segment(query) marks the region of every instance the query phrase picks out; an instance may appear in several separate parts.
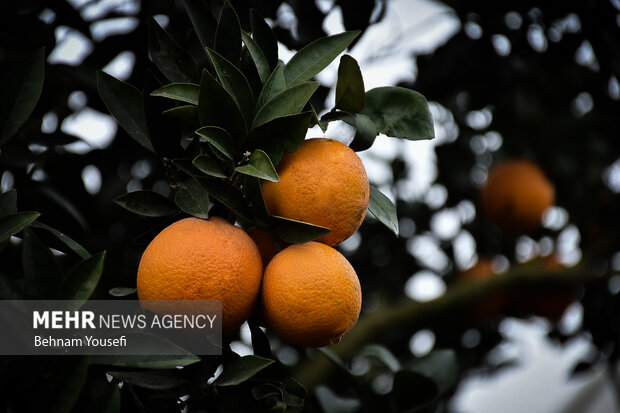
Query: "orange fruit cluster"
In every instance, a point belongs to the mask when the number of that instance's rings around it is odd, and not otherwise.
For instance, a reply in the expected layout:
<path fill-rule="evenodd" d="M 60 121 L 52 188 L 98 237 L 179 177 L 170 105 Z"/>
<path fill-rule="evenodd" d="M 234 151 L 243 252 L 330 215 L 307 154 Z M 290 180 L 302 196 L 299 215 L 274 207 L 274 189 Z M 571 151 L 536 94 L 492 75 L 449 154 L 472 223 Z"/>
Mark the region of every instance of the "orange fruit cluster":
<path fill-rule="evenodd" d="M 335 343 L 356 324 L 361 308 L 361 287 L 355 271 L 348 261 L 333 247 L 352 235 L 363 221 L 369 202 L 369 184 L 363 164 L 353 150 L 335 140 L 318 138 L 305 141 L 297 151 L 285 154 L 277 170 L 281 181 L 277 183 L 265 182 L 263 188 L 266 205 L 271 214 L 330 228 L 332 232 L 314 242 L 287 246 L 263 228 L 252 228 L 246 232 L 221 218 L 212 217 L 207 220 L 187 218 L 172 224 L 155 237 L 144 252 L 138 268 L 137 287 L 139 300 L 222 300 L 222 327 L 224 334 L 233 332 L 258 308 L 268 328 L 295 345 L 318 347 Z"/>

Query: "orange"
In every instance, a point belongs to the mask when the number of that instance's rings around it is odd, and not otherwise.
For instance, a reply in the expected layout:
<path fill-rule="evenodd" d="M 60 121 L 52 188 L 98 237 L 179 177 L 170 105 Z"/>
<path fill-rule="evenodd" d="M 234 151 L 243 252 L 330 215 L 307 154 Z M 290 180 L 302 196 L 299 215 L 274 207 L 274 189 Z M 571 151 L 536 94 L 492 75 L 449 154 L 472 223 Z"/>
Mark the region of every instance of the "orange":
<path fill-rule="evenodd" d="M 286 248 L 275 256 L 266 268 L 262 285 L 262 303 L 266 325 L 284 339 L 296 345 L 318 347 L 339 342 L 342 336 L 350 330 L 357 321 L 361 308 L 361 287 L 355 271 L 346 258 L 333 248 L 319 242 L 310 242 L 303 244 L 295 244 Z"/>
<path fill-rule="evenodd" d="M 469 309 L 471 318 L 481 321 L 489 320 L 494 318 L 501 313 L 504 308 L 506 298 L 502 292 L 497 292 L 484 297 L 471 305 Z M 493 270 L 492 260 L 485 258 L 481 258 L 475 265 L 459 274 L 458 279 L 462 282 L 483 282 L 499 275 Z"/>
<path fill-rule="evenodd" d="M 367 211 L 369 199 L 369 184 L 365 169 L 360 159 L 352 149 L 338 141 L 324 138 L 307 139 L 296 151 L 284 155 L 277 169 L 280 179 L 278 183 L 265 181 L 262 186 L 265 203 L 270 214 L 330 228 L 332 232 L 316 240 L 331 246 L 335 246 L 351 236 L 359 228 Z"/>
<path fill-rule="evenodd" d="M 159 233 L 146 248 L 140 262 L 137 277 L 137 292 L 140 300 L 222 300 L 222 329 L 224 334 L 232 332 L 242 324 L 250 315 L 258 296 L 263 269 L 260 253 L 250 236 L 241 229 L 218 217 L 212 217 L 207 220 L 192 218 L 183 219 L 172 224 Z"/>
<path fill-rule="evenodd" d="M 247 230 L 248 235 L 250 236 L 257 246 L 261 255 L 262 261 L 264 266 L 267 266 L 271 260 L 280 250 L 281 246 L 284 246 L 284 243 L 274 238 L 266 229 L 258 227 L 253 227 Z"/>
<path fill-rule="evenodd" d="M 535 229 L 540 226 L 543 214 L 547 208 L 553 205 L 555 196 L 555 189 L 538 165 L 527 160 L 517 159 L 502 162 L 489 170 L 487 181 L 481 191 L 481 203 L 483 211 L 502 228 L 511 231 L 522 232 Z"/>

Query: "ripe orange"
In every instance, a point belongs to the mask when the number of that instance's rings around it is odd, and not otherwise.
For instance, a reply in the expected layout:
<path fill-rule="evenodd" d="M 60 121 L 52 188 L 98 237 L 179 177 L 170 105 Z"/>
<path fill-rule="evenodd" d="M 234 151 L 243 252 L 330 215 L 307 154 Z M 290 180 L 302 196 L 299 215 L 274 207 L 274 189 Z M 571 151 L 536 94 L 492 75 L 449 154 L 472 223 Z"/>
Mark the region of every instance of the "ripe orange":
<path fill-rule="evenodd" d="M 263 266 L 266 267 L 271 260 L 280 250 L 285 244 L 281 241 L 276 239 L 265 229 L 258 227 L 253 227 L 247 230 L 248 235 L 250 236 L 257 246 L 261 255 Z"/>
<path fill-rule="evenodd" d="M 335 246 L 351 236 L 359 228 L 367 211 L 369 199 L 369 184 L 365 169 L 360 159 L 354 151 L 339 141 L 324 138 L 308 139 L 295 151 L 284 155 L 277 169 L 280 181 L 276 183 L 265 181 L 262 186 L 265 203 L 270 214 L 330 228 L 332 232 L 316 240 L 328 245 Z"/>
<path fill-rule="evenodd" d="M 224 334 L 234 331 L 250 316 L 259 292 L 263 269 L 260 253 L 251 238 L 241 229 L 218 217 L 212 217 L 207 220 L 188 218 L 175 222 L 163 230 L 153 239 L 144 252 L 140 262 L 137 277 L 137 292 L 140 300 L 222 300 L 222 329 Z"/>
<path fill-rule="evenodd" d="M 481 204 L 484 212 L 503 229 L 519 232 L 532 230 L 540 226 L 543 214 L 547 208 L 553 205 L 555 196 L 555 189 L 538 165 L 526 160 L 517 159 L 503 162 L 492 168 L 489 172 L 487 181 L 481 192 Z"/>
<path fill-rule="evenodd" d="M 283 338 L 296 345 L 318 347 L 338 342 L 356 323 L 361 309 L 361 287 L 355 271 L 346 258 L 333 248 L 318 242 L 310 242 L 303 244 L 295 244 L 286 248 L 275 256 L 265 270 L 262 286 L 262 305 L 267 326 Z"/>
<path fill-rule="evenodd" d="M 496 292 L 487 296 L 472 304 L 469 309 L 470 315 L 473 318 L 480 321 L 484 321 L 492 319 L 501 313 L 504 308 L 506 301 L 505 293 L 500 292 Z M 488 280 L 499 275 L 493 270 L 492 260 L 485 258 L 481 258 L 473 267 L 461 272 L 458 276 L 458 280 L 462 282 L 480 282 Z"/>

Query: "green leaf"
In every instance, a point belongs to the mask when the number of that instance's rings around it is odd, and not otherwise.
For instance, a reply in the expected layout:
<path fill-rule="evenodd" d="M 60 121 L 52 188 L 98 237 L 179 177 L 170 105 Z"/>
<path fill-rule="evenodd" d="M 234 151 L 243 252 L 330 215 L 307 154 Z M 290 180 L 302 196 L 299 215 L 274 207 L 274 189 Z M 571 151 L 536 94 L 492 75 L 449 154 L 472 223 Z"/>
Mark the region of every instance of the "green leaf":
<path fill-rule="evenodd" d="M 438 395 L 438 388 L 432 380 L 425 376 L 417 372 L 403 369 L 395 373 L 392 389 L 390 395 L 395 401 L 399 411 L 409 411 L 414 408 L 426 405 L 433 401 Z"/>
<path fill-rule="evenodd" d="M 31 212 L 17 212 L 0 218 L 0 243 L 9 240 L 11 236 L 15 235 L 29 225 L 41 215 L 37 212 Z"/>
<path fill-rule="evenodd" d="M 242 39 L 248 50 L 250 54 L 258 72 L 262 83 L 265 84 L 269 77 L 271 72 L 268 61 L 259 45 L 256 42 L 248 33 L 242 31 Z"/>
<path fill-rule="evenodd" d="M 382 223 L 396 235 L 398 236 L 399 230 L 398 220 L 395 206 L 389 198 L 382 193 L 374 186 L 370 185 L 369 211 Z"/>
<path fill-rule="evenodd" d="M 351 413 L 358 412 L 361 406 L 361 402 L 357 399 L 340 397 L 333 392 L 326 386 L 320 385 L 315 390 L 315 395 L 324 413 Z"/>
<path fill-rule="evenodd" d="M 0 299 L 5 300 L 23 300 L 27 298 L 26 294 L 20 287 L 15 280 L 8 276 L 4 274 L 0 273 Z"/>
<path fill-rule="evenodd" d="M 8 73 L 4 78 L 0 84 L 0 136 L 0 146 L 7 141 L 15 134 L 26 121 L 34 109 L 42 92 L 45 74 L 45 48 L 40 48 L 22 58 Z"/>
<path fill-rule="evenodd" d="M 172 162 L 180 171 L 182 171 L 191 176 L 197 175 L 201 172 L 192 164 L 193 159 L 187 158 L 180 158 L 178 159 L 173 159 Z"/>
<path fill-rule="evenodd" d="M 218 23 L 215 35 L 215 50 L 232 64 L 237 65 L 240 59 L 241 53 L 241 29 L 238 17 L 233 7 L 228 0 L 225 0 Z"/>
<path fill-rule="evenodd" d="M 440 350 L 436 350 L 421 358 L 414 359 L 403 367 L 412 371 L 414 371 L 427 377 L 434 381 L 441 395 L 454 386 L 458 379 L 458 364 L 456 356 L 453 350 L 445 349 Z"/>
<path fill-rule="evenodd" d="M 215 385 L 220 386 L 232 386 L 237 385 L 246 381 L 268 366 L 274 363 L 274 360 L 252 355 L 247 355 L 231 361 L 225 364 L 222 372 L 218 378 L 214 382 Z"/>
<path fill-rule="evenodd" d="M 320 84 L 317 82 L 304 82 L 288 88 L 278 94 L 265 103 L 258 111 L 252 123 L 252 129 L 257 127 L 277 118 L 298 113 L 304 108 Z"/>
<path fill-rule="evenodd" d="M 90 298 L 96 287 L 102 274 L 105 252 L 94 255 L 77 264 L 66 276 L 60 286 L 59 293 L 57 298 L 63 300 L 71 300 L 84 301 Z"/>
<path fill-rule="evenodd" d="M 283 400 L 283 392 L 281 388 L 273 384 L 269 383 L 262 383 L 253 387 L 251 391 L 253 396 L 255 400 L 261 400 L 270 397 L 275 397 L 280 400 Z"/>
<path fill-rule="evenodd" d="M 56 366 L 54 370 L 54 379 L 59 385 L 54 394 L 55 399 L 50 405 L 49 413 L 64 413 L 72 411 L 86 383 L 87 375 L 90 362 L 89 356 L 76 356 L 74 357 L 64 357 Z"/>
<path fill-rule="evenodd" d="M 298 114 L 277 118 L 258 127 L 251 131 L 244 146 L 251 150 L 259 148 L 267 152 L 274 163 L 279 162 L 283 152 L 291 152 L 295 150 L 304 142 L 310 120 L 313 112 L 307 111 Z"/>
<path fill-rule="evenodd" d="M 102 355 L 91 356 L 91 364 L 132 368 L 159 369 L 176 369 L 180 366 L 187 366 L 199 362 L 201 359 L 197 356 L 185 351 L 184 352 L 177 346 L 162 339 L 158 341 L 156 336 L 149 336 L 148 342 L 152 349 L 153 354 L 161 352 L 169 351 L 171 347 L 180 352 L 180 355 Z M 145 341 L 144 346 L 148 345 Z"/>
<path fill-rule="evenodd" d="M 158 96 L 189 103 L 193 105 L 198 105 L 200 86 L 193 83 L 172 83 L 161 87 L 150 93 L 151 96 Z"/>
<path fill-rule="evenodd" d="M 274 70 L 278 62 L 278 49 L 276 37 L 268 23 L 265 20 L 255 9 L 252 9 L 250 13 L 250 19 L 253 38 L 262 51 L 269 65 L 270 70 Z"/>
<path fill-rule="evenodd" d="M 251 318 L 248 323 L 251 335 L 251 341 L 253 352 L 255 355 L 263 357 L 271 357 L 271 348 L 270 344 L 269 339 L 264 331 L 260 327 L 256 321 Z"/>
<path fill-rule="evenodd" d="M 154 149 L 150 139 L 147 126 L 142 94 L 138 89 L 131 85 L 115 78 L 104 72 L 100 71 L 97 74 L 97 87 L 101 98 L 110 113 L 123 129 L 134 139 L 140 144 L 154 153 Z"/>
<path fill-rule="evenodd" d="M 278 64 L 269 77 L 264 85 L 257 101 L 257 105 L 256 106 L 257 110 L 261 108 L 273 97 L 277 95 L 286 89 L 286 84 L 284 76 L 284 64 Z"/>
<path fill-rule="evenodd" d="M 226 175 L 217 162 L 210 157 L 206 155 L 200 155 L 192 160 L 193 165 L 197 167 L 201 171 L 207 175 L 219 178 L 226 178 Z"/>
<path fill-rule="evenodd" d="M 254 110 L 254 97 L 249 82 L 242 72 L 235 66 L 221 55 L 211 49 L 207 49 L 207 53 L 216 70 L 219 79 L 222 85 L 235 101 L 245 118 L 247 123 L 249 123 Z"/>
<path fill-rule="evenodd" d="M 149 217 L 159 217 L 173 215 L 179 211 L 169 199 L 158 193 L 153 191 L 140 190 L 124 194 L 114 199 L 114 202 L 120 206 L 128 210 L 137 214 Z"/>
<path fill-rule="evenodd" d="M 234 142 L 233 139 L 227 131 L 219 127 L 203 127 L 194 132 L 213 146 L 219 152 L 231 160 L 234 160 L 235 154 Z"/>
<path fill-rule="evenodd" d="M 14 188 L 10 190 L 0 194 L 0 218 L 4 217 L 10 214 L 17 213 L 17 192 Z"/>
<path fill-rule="evenodd" d="M 24 275 L 25 289 L 28 293 L 43 299 L 48 299 L 53 297 L 56 293 L 62 278 L 63 274 L 54 256 L 51 251 L 35 234 L 30 228 L 25 228 L 23 234 L 22 262 Z"/>
<path fill-rule="evenodd" d="M 370 344 L 361 349 L 358 355 L 363 356 L 372 357 L 378 360 L 387 367 L 394 373 L 402 368 L 401 367 L 400 363 L 396 357 L 386 347 L 379 345 L 374 344 Z"/>
<path fill-rule="evenodd" d="M 235 168 L 235 170 L 243 174 L 252 176 L 273 182 L 279 182 L 279 178 L 275 168 L 268 155 L 263 150 L 255 150 L 251 155 L 248 163 L 244 165 Z"/>
<path fill-rule="evenodd" d="M 315 240 L 331 232 L 331 229 L 312 224 L 305 222 L 290 219 L 278 216 L 272 216 L 274 229 L 280 239 L 289 243 L 303 243 Z"/>
<path fill-rule="evenodd" d="M 113 296 L 116 297 L 125 297 L 134 294 L 136 294 L 137 290 L 136 288 L 119 287 L 115 287 L 110 289 L 109 289 L 108 293 Z"/>
<path fill-rule="evenodd" d="M 37 228 L 43 229 L 49 232 L 68 247 L 75 253 L 83 259 L 88 258 L 91 254 L 83 247 L 78 243 L 66 235 L 57 230 L 37 221 L 32 223 L 32 227 Z"/>
<path fill-rule="evenodd" d="M 197 124 L 199 123 L 199 112 L 197 107 L 193 105 L 183 105 L 168 109 L 162 112 L 162 114 L 168 115 L 182 120 L 193 121 Z"/>
<path fill-rule="evenodd" d="M 202 46 L 203 50 L 207 47 L 212 47 L 214 41 L 217 24 L 216 20 L 212 13 L 202 0 L 182 0 L 195 31 Z"/>
<path fill-rule="evenodd" d="M 155 19 L 151 18 L 148 24 L 148 36 L 149 52 L 155 64 L 168 80 L 172 82 L 189 82 L 196 81 L 199 77 L 199 72 L 195 63 L 190 53 L 181 47 Z"/>
<path fill-rule="evenodd" d="M 250 208 L 258 219 L 266 223 L 270 221 L 270 217 L 266 207 L 262 193 L 261 181 L 257 178 L 246 175 L 244 182 L 244 187 L 246 198 Z"/>
<path fill-rule="evenodd" d="M 154 370 L 150 371 L 109 371 L 108 374 L 121 381 L 139 387 L 154 390 L 166 390 L 174 388 L 186 383 L 186 380 L 180 375 L 179 371 L 169 370 L 159 371 Z"/>
<path fill-rule="evenodd" d="M 343 119 L 346 122 L 352 125 L 356 131 L 354 138 L 350 145 L 351 148 L 355 151 L 360 151 L 368 149 L 372 146 L 378 134 L 376 126 L 370 117 L 366 115 L 357 113 L 350 117 Z"/>
<path fill-rule="evenodd" d="M 315 76 L 331 63 L 337 56 L 347 48 L 350 44 L 360 33 L 360 31 L 350 31 L 316 40 L 306 46 L 297 52 L 288 62 L 285 69 L 285 77 L 287 85 L 291 85 L 308 80 Z"/>
<path fill-rule="evenodd" d="M 205 70 L 202 75 L 201 82 L 199 100 L 199 110 L 201 126 L 216 126 L 225 129 L 237 141 L 244 139 L 247 132 L 246 125 L 244 117 L 232 96 L 228 92 L 224 87 L 220 84 Z"/>
<path fill-rule="evenodd" d="M 402 138 L 411 140 L 434 139 L 434 125 L 427 101 L 424 96 L 417 92 L 401 87 L 379 87 L 366 92 L 366 105 L 362 113 L 370 117 L 379 132 L 391 137 Z"/>
<path fill-rule="evenodd" d="M 285 392 L 284 397 L 287 406 L 294 407 L 303 407 L 305 398 L 308 392 L 304 386 L 303 386 L 292 377 L 286 380 L 284 384 L 284 388 Z"/>
<path fill-rule="evenodd" d="M 179 188 L 175 195 L 175 202 L 180 209 L 186 213 L 198 218 L 207 219 L 209 215 L 209 196 L 207 191 L 193 179 L 191 179 L 181 183 Z"/>
<path fill-rule="evenodd" d="M 210 196 L 218 201 L 240 217 L 248 221 L 252 221 L 251 214 L 243 196 L 243 193 L 234 186 L 224 181 L 211 179 L 206 177 L 195 177 L 198 183 L 206 189 Z"/>
<path fill-rule="evenodd" d="M 336 90 L 335 108 L 354 113 L 360 112 L 364 108 L 365 102 L 365 92 L 363 78 L 359 65 L 355 59 L 348 55 L 342 55 L 338 71 L 338 78 Z"/>

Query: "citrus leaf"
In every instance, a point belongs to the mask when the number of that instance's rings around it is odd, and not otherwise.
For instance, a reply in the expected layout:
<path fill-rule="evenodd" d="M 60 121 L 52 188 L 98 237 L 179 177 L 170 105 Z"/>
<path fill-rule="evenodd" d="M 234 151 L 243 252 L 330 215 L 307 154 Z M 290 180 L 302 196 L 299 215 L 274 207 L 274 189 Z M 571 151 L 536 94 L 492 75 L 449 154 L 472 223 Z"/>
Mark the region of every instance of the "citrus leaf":
<path fill-rule="evenodd" d="M 133 86 L 114 77 L 100 70 L 97 74 L 97 86 L 100 96 L 109 112 L 124 130 L 135 140 L 140 144 L 151 151 L 155 152 L 149 136 L 144 108 L 142 93 Z"/>
<path fill-rule="evenodd" d="M 281 92 L 273 97 L 259 109 L 252 123 L 252 129 L 264 124 L 276 118 L 298 113 L 304 108 L 313 94 L 319 86 L 319 82 L 303 82 L 290 87 Z"/>
<path fill-rule="evenodd" d="M 189 158 L 180 158 L 176 159 L 173 159 L 172 162 L 177 168 L 182 171 L 191 176 L 193 176 L 199 174 L 199 170 L 193 165 L 193 159 Z"/>
<path fill-rule="evenodd" d="M 150 18 L 148 25 L 148 38 L 149 52 L 155 64 L 168 80 L 172 82 L 188 82 L 197 81 L 199 74 L 196 64 L 188 51 L 182 48 L 154 18 Z"/>
<path fill-rule="evenodd" d="M 215 34 L 215 50 L 232 64 L 237 65 L 240 59 L 241 53 L 241 29 L 238 17 L 233 7 L 228 0 L 226 0 L 223 6 Z"/>
<path fill-rule="evenodd" d="M 235 66 L 218 53 L 208 48 L 207 53 L 216 70 L 217 75 L 222 85 L 233 98 L 237 104 L 248 124 L 254 109 L 254 97 L 249 82 L 242 72 Z"/>
<path fill-rule="evenodd" d="M 109 294 L 115 297 L 125 297 L 134 294 L 136 294 L 137 290 L 136 288 L 119 287 L 115 287 L 108 290 Z"/>
<path fill-rule="evenodd" d="M 10 190 L 0 194 L 0 218 L 4 217 L 10 214 L 17 213 L 17 192 L 14 188 Z"/>
<path fill-rule="evenodd" d="M 14 279 L 4 274 L 0 273 L 0 299 L 5 300 L 22 300 L 26 299 L 26 294 L 17 283 Z"/>
<path fill-rule="evenodd" d="M 270 217 L 266 207 L 262 192 L 261 181 L 257 178 L 247 175 L 246 174 L 244 181 L 244 187 L 246 198 L 251 209 L 256 217 L 264 222 L 269 222 Z"/>
<path fill-rule="evenodd" d="M 253 377 L 254 375 L 268 366 L 274 363 L 274 359 L 269 359 L 253 355 L 247 355 L 231 361 L 225 364 L 222 372 L 218 378 L 214 382 L 215 385 L 220 386 L 233 386 L 244 382 Z"/>
<path fill-rule="evenodd" d="M 212 47 L 214 41 L 217 24 L 216 20 L 212 13 L 202 0 L 182 0 L 193 27 L 204 50 L 207 47 Z"/>
<path fill-rule="evenodd" d="M 167 390 L 177 387 L 186 383 L 186 380 L 180 375 L 178 370 L 168 370 L 160 371 L 155 370 L 151 371 L 108 371 L 107 373 L 113 377 L 125 383 L 152 390 Z"/>
<path fill-rule="evenodd" d="M 283 392 L 281 388 L 273 384 L 269 383 L 263 383 L 253 387 L 251 391 L 253 396 L 255 400 L 259 400 L 274 396 L 279 400 L 283 400 Z"/>
<path fill-rule="evenodd" d="M 200 362 L 200 358 L 175 344 L 158 336 L 143 334 L 135 334 L 132 338 L 132 343 L 136 344 L 136 348 L 151 348 L 151 355 L 95 355 L 91 356 L 91 364 L 133 368 L 156 369 L 176 369 L 180 366 L 185 366 Z"/>
<path fill-rule="evenodd" d="M 269 77 L 263 87 L 259 96 L 256 106 L 257 110 L 261 108 L 273 97 L 280 93 L 286 88 L 286 84 L 284 76 L 284 64 L 278 64 Z"/>
<path fill-rule="evenodd" d="M 28 212 L 17 212 L 0 218 L 0 243 L 9 240 L 11 236 L 15 235 L 29 225 L 40 216 L 40 213 L 27 211 Z"/>
<path fill-rule="evenodd" d="M 24 275 L 25 291 L 30 294 L 45 299 L 52 298 L 56 293 L 63 276 L 63 274 L 54 256 L 51 251 L 35 234 L 30 228 L 25 228 L 23 234 L 22 262 Z"/>
<path fill-rule="evenodd" d="M 350 124 L 354 127 L 356 132 L 353 140 L 349 146 L 355 151 L 362 151 L 370 148 L 373 144 L 378 134 L 376 126 L 371 118 L 363 114 L 357 113 L 349 118 L 342 119 L 346 122 Z"/>
<path fill-rule="evenodd" d="M 83 259 L 88 258 L 91 254 L 83 247 L 78 243 L 66 235 L 57 230 L 37 221 L 34 221 L 31 226 L 35 228 L 43 229 L 49 232 L 68 247 L 75 253 Z"/>
<path fill-rule="evenodd" d="M 192 160 L 193 165 L 197 167 L 201 171 L 210 176 L 221 178 L 226 178 L 227 176 L 215 160 L 210 157 L 206 155 L 200 155 Z"/>
<path fill-rule="evenodd" d="M 255 150 L 251 155 L 248 163 L 244 165 L 235 168 L 235 170 L 243 174 L 252 176 L 273 182 L 279 182 L 279 178 L 274 166 L 269 157 L 263 150 Z"/>
<path fill-rule="evenodd" d="M 218 201 L 240 217 L 248 221 L 252 221 L 251 214 L 243 196 L 243 193 L 234 186 L 224 181 L 211 179 L 206 177 L 195 177 L 198 183 L 206 189 L 210 196 Z"/>
<path fill-rule="evenodd" d="M 175 195 L 175 202 L 182 211 L 198 218 L 206 219 L 208 218 L 209 204 L 209 196 L 207 191 L 200 185 L 192 179 L 183 182 Z"/>
<path fill-rule="evenodd" d="M 374 344 L 370 344 L 365 346 L 358 354 L 360 356 L 372 357 L 378 360 L 387 367 L 394 373 L 402 368 L 401 367 L 400 363 L 396 357 L 386 347 L 379 345 Z"/>
<path fill-rule="evenodd" d="M 128 210 L 137 214 L 149 217 L 159 217 L 172 215 L 178 212 L 177 208 L 175 206 L 169 199 L 158 193 L 153 191 L 140 190 L 124 194 L 114 199 L 114 202 L 120 206 Z"/>
<path fill-rule="evenodd" d="M 242 31 L 242 39 L 248 50 L 250 54 L 258 72 L 262 83 L 265 84 L 270 76 L 271 71 L 267 60 L 263 52 L 259 46 L 253 38 L 247 33 Z"/>
<path fill-rule="evenodd" d="M 452 387 L 458 381 L 458 363 L 454 351 L 447 349 L 440 350 L 436 350 L 421 358 L 414 359 L 403 367 L 412 371 L 414 371 L 427 377 L 434 381 L 441 395 Z"/>
<path fill-rule="evenodd" d="M 278 164 L 284 152 L 291 152 L 297 149 L 304 141 L 313 113 L 308 111 L 292 115 L 276 118 L 256 128 L 251 131 L 244 146 L 250 150 L 261 148 L 268 154 L 274 165 Z"/>
<path fill-rule="evenodd" d="M 200 88 L 199 101 L 199 110 L 201 126 L 216 126 L 224 129 L 237 140 L 242 140 L 246 134 L 246 128 L 245 119 L 235 101 L 225 88 L 220 84 L 205 70 L 202 75 Z"/>
<path fill-rule="evenodd" d="M 54 376 L 60 385 L 54 394 L 55 400 L 51 401 L 49 413 L 62 413 L 72 411 L 86 383 L 88 370 L 90 362 L 90 356 L 77 356 L 75 357 L 68 357 L 62 358 L 60 362 L 55 366 Z"/>
<path fill-rule="evenodd" d="M 268 23 L 265 20 L 255 9 L 252 9 L 250 13 L 250 19 L 253 38 L 262 51 L 269 65 L 270 70 L 274 70 L 278 62 L 278 49 L 276 37 Z"/>
<path fill-rule="evenodd" d="M 370 196 L 368 209 L 376 218 L 396 235 L 398 236 L 399 230 L 398 220 L 395 206 L 389 198 L 382 193 L 374 186 L 370 184 Z"/>
<path fill-rule="evenodd" d="M 63 300 L 69 300 L 84 301 L 90 298 L 96 287 L 102 274 L 105 252 L 94 255 L 78 263 L 66 276 L 60 286 L 59 293 L 57 298 Z"/>
<path fill-rule="evenodd" d="M 427 101 L 424 96 L 415 91 L 401 87 L 381 87 L 369 90 L 366 94 L 366 105 L 362 113 L 370 117 L 379 132 L 391 137 L 402 138 L 411 140 L 434 139 L 434 125 Z"/>
<path fill-rule="evenodd" d="M 161 113 L 167 115 L 174 117 L 178 119 L 190 121 L 195 121 L 197 125 L 199 122 L 199 112 L 197 107 L 193 105 L 183 105 L 167 109 Z"/>
<path fill-rule="evenodd" d="M 209 143 L 222 154 L 231 160 L 234 160 L 235 151 L 233 139 L 227 131 L 218 127 L 203 127 L 194 132 Z"/>
<path fill-rule="evenodd" d="M 274 229 L 280 239 L 289 243 L 303 243 L 315 240 L 331 232 L 331 229 L 301 221 L 286 218 L 274 215 L 272 216 Z"/>
<path fill-rule="evenodd" d="M 303 407 L 305 398 L 308 392 L 306 388 L 294 379 L 295 378 L 290 377 L 285 381 L 284 386 L 285 393 L 284 397 L 287 406 L 294 407 Z"/>
<path fill-rule="evenodd" d="M 318 39 L 309 44 L 300 50 L 291 58 L 287 64 L 284 72 L 287 85 L 291 85 L 308 80 L 320 72 L 326 67 L 342 52 L 347 48 L 350 44 L 360 33 L 360 31 L 349 31 L 343 33 Z"/>
<path fill-rule="evenodd" d="M 364 108 L 365 102 L 365 92 L 362 74 L 359 66 L 355 59 L 348 55 L 342 55 L 338 70 L 338 77 L 336 91 L 335 108 L 354 113 L 360 112 Z"/>
<path fill-rule="evenodd" d="M 172 83 L 161 87 L 150 93 L 151 96 L 163 97 L 188 103 L 194 105 L 198 105 L 200 86 L 193 83 Z"/>
<path fill-rule="evenodd" d="M 249 319 L 248 324 L 251 335 L 251 342 L 253 351 L 255 355 L 263 357 L 271 357 L 271 348 L 270 344 L 269 339 L 264 331 L 263 331 L 255 320 Z"/>
<path fill-rule="evenodd" d="M 20 128 L 26 121 L 34 109 L 42 92 L 45 74 L 45 48 L 40 48 L 22 58 L 8 73 L 4 78 L 0 84 L 0 136 L 0 145 L 9 140 Z"/>

